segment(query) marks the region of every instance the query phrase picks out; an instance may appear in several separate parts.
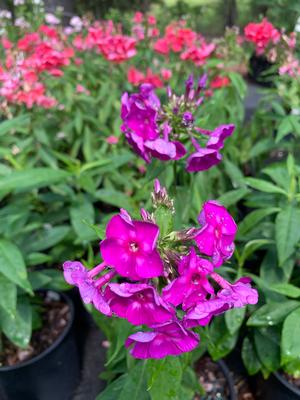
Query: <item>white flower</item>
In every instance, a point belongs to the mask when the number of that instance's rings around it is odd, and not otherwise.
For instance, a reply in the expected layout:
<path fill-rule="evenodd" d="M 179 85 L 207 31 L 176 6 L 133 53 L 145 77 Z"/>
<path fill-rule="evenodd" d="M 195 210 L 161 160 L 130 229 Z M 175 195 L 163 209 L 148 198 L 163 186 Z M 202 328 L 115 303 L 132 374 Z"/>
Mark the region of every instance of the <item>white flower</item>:
<path fill-rule="evenodd" d="M 80 31 L 81 30 L 83 26 L 83 22 L 80 17 L 76 16 L 72 17 L 69 23 L 76 31 Z"/>
<path fill-rule="evenodd" d="M 46 13 L 45 15 L 45 19 L 46 23 L 47 23 L 51 25 L 57 25 L 61 22 L 60 21 L 55 15 L 50 13 Z"/>
<path fill-rule="evenodd" d="M 7 10 L 0 10 L 0 18 L 9 19 L 11 19 L 11 12 Z"/>

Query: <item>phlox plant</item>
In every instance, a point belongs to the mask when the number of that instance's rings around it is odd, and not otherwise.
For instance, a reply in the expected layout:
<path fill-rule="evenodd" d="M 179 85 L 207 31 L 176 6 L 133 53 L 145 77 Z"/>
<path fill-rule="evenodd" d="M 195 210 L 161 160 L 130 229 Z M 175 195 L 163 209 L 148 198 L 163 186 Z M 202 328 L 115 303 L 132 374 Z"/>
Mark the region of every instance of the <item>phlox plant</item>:
<path fill-rule="evenodd" d="M 191 351 L 201 344 L 197 328 L 207 326 L 215 316 L 234 308 L 238 308 L 257 303 L 258 297 L 257 291 L 251 287 L 249 278 L 241 277 L 234 283 L 229 282 L 217 272 L 218 268 L 232 256 L 234 249 L 234 241 L 237 230 L 236 223 L 226 209 L 219 202 L 209 201 L 204 204 L 198 218 L 198 225 L 174 231 L 174 216 L 176 212 L 173 201 L 165 190 L 156 179 L 152 195 L 153 211 L 140 210 L 141 219 L 134 219 L 124 208 L 110 219 L 106 227 L 105 237 L 100 243 L 100 253 L 103 261 L 92 269 L 87 269 L 80 261 L 66 261 L 63 265 L 65 279 L 69 284 L 77 286 L 84 303 L 91 303 L 96 310 L 108 317 L 125 319 L 133 326 L 132 332 L 125 341 L 125 346 L 129 348 L 131 356 L 138 359 L 163 359 L 169 356 L 178 356 Z"/>

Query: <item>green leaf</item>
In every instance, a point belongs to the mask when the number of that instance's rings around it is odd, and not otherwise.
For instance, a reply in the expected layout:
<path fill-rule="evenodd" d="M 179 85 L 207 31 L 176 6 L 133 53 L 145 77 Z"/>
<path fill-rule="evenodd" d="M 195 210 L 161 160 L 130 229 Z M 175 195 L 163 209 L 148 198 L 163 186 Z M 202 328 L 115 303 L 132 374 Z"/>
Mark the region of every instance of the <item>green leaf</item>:
<path fill-rule="evenodd" d="M 300 333 L 300 307 L 299 307 L 288 315 L 283 324 L 281 343 L 281 360 L 284 365 L 290 362 L 296 361 L 300 362 L 300 339 L 299 341 Z"/>
<path fill-rule="evenodd" d="M 27 277 L 27 273 L 23 257 L 20 251 L 16 245 L 6 239 L 2 239 L 0 242 L 0 272 L 7 278 L 11 281 L 18 285 L 22 288 L 29 293 L 32 293 L 31 287 Z"/>
<path fill-rule="evenodd" d="M 257 356 L 256 351 L 253 344 L 249 338 L 245 336 L 245 338 L 242 345 L 242 349 L 241 356 L 245 366 L 249 375 L 253 375 L 257 373 L 260 369 L 261 367 L 261 363 Z"/>
<path fill-rule="evenodd" d="M 243 308 L 234 308 L 225 312 L 225 320 L 228 331 L 232 334 L 234 334 L 239 329 L 243 322 L 245 315 L 246 311 L 246 307 L 241 307 Z"/>
<path fill-rule="evenodd" d="M 180 360 L 178 357 L 165 357 L 167 358 L 154 360 L 152 359 L 148 360 L 147 364 L 148 386 L 148 390 L 150 394 L 151 400 L 181 400 L 178 396 L 179 389 L 181 385 L 182 373 L 182 368 Z"/>
<path fill-rule="evenodd" d="M 105 390 L 97 396 L 96 400 L 119 400 L 120 398 L 120 394 L 128 378 L 128 374 L 124 374 L 107 386 Z"/>
<path fill-rule="evenodd" d="M 9 119 L 0 123 L 0 136 L 4 136 L 12 130 L 17 130 L 20 128 L 24 129 L 24 125 L 30 122 L 30 115 L 28 114 L 24 114 L 15 118 Z"/>
<path fill-rule="evenodd" d="M 246 184 L 244 176 L 240 169 L 232 162 L 227 159 L 224 159 L 224 163 L 225 169 L 227 173 L 231 180 L 232 184 L 234 188 L 239 187 L 245 187 Z"/>
<path fill-rule="evenodd" d="M 265 239 L 255 239 L 257 240 L 252 240 L 250 241 L 244 246 L 242 254 L 240 258 L 239 263 L 242 267 L 243 266 L 246 260 L 257 250 L 262 247 L 270 244 L 273 243 L 271 240 Z"/>
<path fill-rule="evenodd" d="M 28 345 L 31 337 L 32 323 L 32 310 L 30 304 L 26 298 L 22 298 L 22 300 L 18 302 L 16 314 L 15 316 L 12 316 L 0 307 L 0 324 L 3 331 L 10 341 L 14 343 L 17 347 L 26 348 Z"/>
<path fill-rule="evenodd" d="M 271 290 L 275 291 L 275 292 L 292 298 L 296 298 L 300 297 L 300 288 L 297 287 L 291 284 L 285 283 L 278 283 L 280 284 L 276 284 L 270 287 Z"/>
<path fill-rule="evenodd" d="M 50 277 L 42 272 L 40 271 L 30 271 L 28 275 L 31 286 L 34 291 L 40 289 L 44 287 L 50 282 L 51 282 L 51 277 Z"/>
<path fill-rule="evenodd" d="M 259 191 L 265 192 L 268 193 L 275 193 L 280 194 L 287 195 L 287 192 L 281 188 L 267 181 L 260 179 L 248 177 L 246 178 L 245 179 L 245 183 L 249 186 Z"/>
<path fill-rule="evenodd" d="M 110 204 L 119 208 L 124 208 L 128 210 L 128 211 L 132 211 L 134 207 L 133 206 L 131 199 L 126 195 L 121 192 L 111 189 L 100 189 L 95 193 L 95 197 L 103 202 L 107 204 Z"/>
<path fill-rule="evenodd" d="M 225 320 L 224 316 L 220 316 L 212 321 L 209 327 L 208 340 L 208 351 L 214 361 L 226 356 L 235 346 L 238 338 L 238 332 L 232 333 L 228 330 Z"/>
<path fill-rule="evenodd" d="M 286 191 L 288 192 L 289 190 L 290 178 L 286 166 L 276 164 L 263 169 L 262 172 L 270 177 L 275 183 Z"/>
<path fill-rule="evenodd" d="M 256 352 L 260 361 L 267 370 L 267 372 L 272 372 L 277 370 L 280 366 L 280 355 L 279 336 L 279 332 L 273 329 L 269 328 L 259 329 L 255 330 L 254 335 L 254 339 Z"/>
<path fill-rule="evenodd" d="M 93 206 L 90 202 L 85 199 L 84 199 L 71 207 L 70 210 L 71 223 L 74 229 L 80 240 L 84 241 L 85 240 L 92 240 L 95 236 L 94 230 L 87 225 L 93 225 L 95 218 L 95 214 Z"/>
<path fill-rule="evenodd" d="M 41 265 L 48 262 L 52 260 L 52 257 L 46 254 L 37 252 L 35 252 L 27 255 L 25 259 L 27 267 L 28 266 L 30 266 Z"/>
<path fill-rule="evenodd" d="M 287 205 L 285 209 L 284 209 L 277 215 L 275 223 L 275 233 L 277 249 L 279 261 L 279 265 L 282 266 L 285 261 L 293 254 L 296 245 L 300 239 L 300 209 L 297 208 L 291 205 Z"/>
<path fill-rule="evenodd" d="M 288 314 L 295 309 L 300 306 L 300 302 L 293 300 L 289 300 L 284 302 L 278 303 L 273 303 L 265 304 L 252 314 L 250 318 L 248 319 L 247 324 L 249 326 L 254 326 L 258 327 L 269 326 L 275 325 L 283 321 Z"/>
<path fill-rule="evenodd" d="M 52 247 L 64 239 L 66 235 L 70 232 L 70 227 L 66 225 L 61 225 L 63 226 L 46 227 L 42 230 L 38 232 L 27 246 L 26 249 L 29 252 L 39 252 L 47 249 Z"/>
<path fill-rule="evenodd" d="M 253 227 L 256 227 L 259 222 L 268 216 L 275 213 L 280 211 L 280 208 L 273 207 L 269 207 L 271 208 L 268 208 L 256 210 L 248 214 L 242 221 L 239 225 L 238 228 L 238 236 L 242 236 L 249 232 Z"/>
<path fill-rule="evenodd" d="M 5 176 L 0 179 L 0 193 L 7 193 L 16 190 L 19 192 L 23 192 L 32 189 L 36 189 L 46 187 L 52 184 L 56 184 L 66 180 L 70 175 L 68 172 L 61 170 L 56 170 L 49 168 L 38 168 L 30 169 L 31 168 L 21 171 L 15 171 Z"/>
<path fill-rule="evenodd" d="M 1 307 L 8 312 L 7 313 L 13 316 L 16 314 L 17 298 L 17 290 L 16 285 L 5 277 L 4 275 L 0 274 L 0 307 Z"/>
<path fill-rule="evenodd" d="M 230 191 L 220 196 L 218 199 L 219 202 L 226 207 L 228 207 L 232 205 L 234 205 L 240 200 L 247 194 L 249 193 L 249 189 L 243 187 L 238 189 Z"/>

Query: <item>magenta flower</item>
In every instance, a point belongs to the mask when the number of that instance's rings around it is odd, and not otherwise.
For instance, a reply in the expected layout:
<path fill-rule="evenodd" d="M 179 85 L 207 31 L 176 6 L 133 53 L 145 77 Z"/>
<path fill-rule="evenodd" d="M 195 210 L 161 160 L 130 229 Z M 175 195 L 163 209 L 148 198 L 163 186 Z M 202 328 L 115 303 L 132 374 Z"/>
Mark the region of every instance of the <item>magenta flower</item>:
<path fill-rule="evenodd" d="M 126 93 L 124 93 L 121 100 L 122 105 L 121 112 L 121 117 L 123 121 L 123 125 L 121 127 L 122 131 L 126 133 L 128 132 L 133 133 L 145 140 L 153 140 L 157 138 L 159 134 L 158 127 L 156 122 L 157 116 L 157 110 L 152 107 L 150 102 L 147 102 L 144 97 L 139 94 L 134 94 L 130 96 Z"/>
<path fill-rule="evenodd" d="M 105 299 L 103 294 L 102 289 L 107 282 L 112 279 L 116 272 L 111 271 L 100 277 L 100 278 L 96 280 L 92 279 L 97 275 L 107 266 L 103 263 L 91 270 L 87 270 L 80 262 L 76 261 L 67 261 L 63 264 L 64 276 L 67 283 L 77 286 L 79 289 L 81 297 L 85 304 L 92 303 L 97 310 L 106 315 L 111 315 L 111 311 L 109 306 Z"/>
<path fill-rule="evenodd" d="M 242 277 L 232 285 L 219 275 L 214 273 L 210 276 L 223 288 L 217 294 L 218 298 L 223 300 L 230 304 L 230 308 L 237 307 L 243 307 L 248 304 L 256 304 L 258 301 L 258 292 L 250 286 L 251 279 L 247 277 Z"/>
<path fill-rule="evenodd" d="M 256 304 L 258 301 L 258 294 L 256 290 L 252 288 L 250 284 L 251 280 L 248 278 L 242 278 L 233 284 L 231 284 L 219 275 L 212 272 L 211 276 L 222 288 L 215 297 L 197 304 L 194 308 L 187 313 L 184 319 L 186 327 L 191 327 L 199 325 L 207 325 L 214 316 L 233 308 L 240 308 L 250 304 Z"/>
<path fill-rule="evenodd" d="M 112 217 L 107 226 L 106 233 L 106 239 L 101 242 L 100 247 L 101 254 L 105 262 L 116 269 L 121 276 L 134 280 L 157 277 L 163 274 L 163 263 L 156 248 L 156 244 L 159 234 L 159 227 L 153 223 L 141 221 L 133 221 L 122 214 Z"/>
<path fill-rule="evenodd" d="M 221 155 L 217 150 L 205 148 L 201 148 L 199 145 L 199 150 L 198 148 L 197 152 L 193 153 L 188 157 L 187 162 L 187 166 L 186 168 L 188 172 L 197 172 L 206 170 L 217 164 L 222 160 L 222 156 Z"/>
<path fill-rule="evenodd" d="M 106 287 L 105 297 L 111 309 L 118 317 L 125 318 L 133 325 L 146 325 L 151 326 L 171 321 L 174 317 L 175 313 L 174 309 L 170 308 L 159 296 L 155 288 L 147 284 L 141 284 L 123 283 L 119 284 L 115 283 L 111 283 Z"/>
<path fill-rule="evenodd" d="M 199 222 L 202 226 L 201 230 L 199 232 L 195 237 L 195 241 L 200 251 L 205 254 L 212 257 L 213 264 L 218 267 L 226 260 L 230 258 L 234 250 L 234 241 L 237 230 L 237 227 L 234 220 L 228 212 L 225 207 L 214 201 L 207 201 L 204 205 L 202 210 L 198 218 Z"/>
<path fill-rule="evenodd" d="M 211 132 L 210 137 L 207 143 L 207 148 L 213 149 L 216 150 L 222 149 L 224 146 L 224 141 L 227 137 L 231 136 L 235 128 L 236 127 L 232 124 L 228 124 L 230 125 L 221 125 Z"/>
<path fill-rule="evenodd" d="M 198 335 L 191 331 L 186 330 L 178 321 L 164 324 L 153 328 L 153 331 L 147 332 L 138 332 L 129 336 L 125 344 L 126 348 L 133 344 L 133 347 L 130 352 L 133 357 L 140 359 L 146 359 L 150 358 L 159 359 L 168 356 L 174 356 L 182 354 L 182 353 L 191 351 L 198 345 L 199 341 Z"/>
<path fill-rule="evenodd" d="M 204 300 L 208 294 L 214 294 L 214 290 L 208 280 L 207 276 L 212 272 L 214 267 L 211 262 L 196 255 L 194 248 L 191 248 L 190 252 L 187 256 L 183 257 L 179 265 L 178 270 L 180 276 L 172 281 L 170 284 L 163 289 L 163 299 L 175 306 L 182 304 L 183 310 L 186 310 Z"/>

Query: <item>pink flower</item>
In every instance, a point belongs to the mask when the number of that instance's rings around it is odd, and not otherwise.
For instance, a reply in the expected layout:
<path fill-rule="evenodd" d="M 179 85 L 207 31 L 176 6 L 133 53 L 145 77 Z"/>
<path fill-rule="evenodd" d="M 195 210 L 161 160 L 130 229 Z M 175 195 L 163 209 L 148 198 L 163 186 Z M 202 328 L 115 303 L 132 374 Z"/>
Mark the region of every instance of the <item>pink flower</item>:
<path fill-rule="evenodd" d="M 137 12 L 134 14 L 133 21 L 136 23 L 142 23 L 143 21 L 143 13 L 141 12 Z"/>
<path fill-rule="evenodd" d="M 207 325 L 214 316 L 224 312 L 229 309 L 243 307 L 249 304 L 256 304 L 258 301 L 258 292 L 250 286 L 251 279 L 245 277 L 240 279 L 232 285 L 219 275 L 213 272 L 211 276 L 222 288 L 217 294 L 210 299 L 199 303 L 187 313 L 184 320 L 186 328 L 199 325 Z"/>
<path fill-rule="evenodd" d="M 115 283 L 111 283 L 107 287 L 105 294 L 105 298 L 111 309 L 118 317 L 125 318 L 133 325 L 146 325 L 151 326 L 171 321 L 174 317 L 175 313 L 159 296 L 154 287 L 147 284 L 141 284 L 123 283 L 119 284 Z"/>
<path fill-rule="evenodd" d="M 161 75 L 163 79 L 163 80 L 167 81 L 170 80 L 171 76 L 172 78 L 172 71 L 168 69 L 162 68 L 161 71 Z"/>
<path fill-rule="evenodd" d="M 279 31 L 265 18 L 259 23 L 249 23 L 244 29 L 244 33 L 247 40 L 255 43 L 256 47 L 256 53 L 259 55 L 263 53 L 267 46 L 271 43 L 275 44 L 279 42 L 281 36 Z"/>
<path fill-rule="evenodd" d="M 186 310 L 201 301 L 205 300 L 207 294 L 214 294 L 214 291 L 207 278 L 208 274 L 212 272 L 214 267 L 211 262 L 196 255 L 194 248 L 191 248 L 190 253 L 181 259 L 178 269 L 180 276 L 172 281 L 172 282 L 163 289 L 163 299 L 175 306 L 182 304 L 183 310 Z"/>
<path fill-rule="evenodd" d="M 215 49 L 215 45 L 213 43 L 209 44 L 207 44 L 203 41 L 199 47 L 195 45 L 192 46 L 182 53 L 180 57 L 183 60 L 191 60 L 196 66 L 200 66 L 205 64 L 207 59 Z"/>
<path fill-rule="evenodd" d="M 155 16 L 151 15 L 150 14 L 147 18 L 147 21 L 149 25 L 156 25 L 156 20 Z"/>
<path fill-rule="evenodd" d="M 113 135 L 110 135 L 112 136 L 108 136 L 106 139 L 106 142 L 111 145 L 116 144 L 119 142 L 119 138 Z"/>
<path fill-rule="evenodd" d="M 136 41 L 134 38 L 123 35 L 117 34 L 119 35 L 108 35 L 100 39 L 97 44 L 100 51 L 106 60 L 117 63 L 121 63 L 131 58 L 136 55 L 136 47 L 135 49 Z"/>
<path fill-rule="evenodd" d="M 228 212 L 225 207 L 214 201 L 207 201 L 204 205 L 202 210 L 198 218 L 199 222 L 202 226 L 199 232 L 195 237 L 195 241 L 199 249 L 202 253 L 212 257 L 213 264 L 218 267 L 226 260 L 230 258 L 234 250 L 234 241 L 237 230 L 237 227 L 234 220 Z"/>
<path fill-rule="evenodd" d="M 46 13 L 45 15 L 45 19 L 46 23 L 48 23 L 50 25 L 57 25 L 61 22 L 60 21 L 55 15 L 50 13 Z"/>
<path fill-rule="evenodd" d="M 159 38 L 155 43 L 153 47 L 155 51 L 161 54 L 166 55 L 170 52 L 170 47 L 169 49 L 168 41 L 166 39 L 162 38 Z"/>
<path fill-rule="evenodd" d="M 107 225 L 106 234 L 106 239 L 101 242 L 100 247 L 101 254 L 105 262 L 109 265 L 115 268 L 118 273 L 122 276 L 134 280 L 157 277 L 163 274 L 163 263 L 157 250 L 156 245 L 159 234 L 159 230 L 158 226 L 152 223 L 139 221 L 134 221 L 123 212 L 118 215 L 113 217 Z"/>
<path fill-rule="evenodd" d="M 208 142 L 206 143 L 207 148 L 212 149 L 219 150 L 223 148 L 224 146 L 224 142 L 227 137 L 231 136 L 235 128 L 236 127 L 232 124 L 227 124 L 229 125 L 221 125 L 215 129 L 210 133 Z"/>
<path fill-rule="evenodd" d="M 127 72 L 127 76 L 128 82 L 135 86 L 137 86 L 144 82 L 144 78 L 145 78 L 144 74 L 133 66 L 130 66 Z"/>
<path fill-rule="evenodd" d="M 188 172 L 197 172 L 206 170 L 210 168 L 215 165 L 219 164 L 222 159 L 222 155 L 216 150 L 207 148 L 201 148 L 200 145 L 197 151 L 197 152 L 191 154 L 187 160 L 187 168 L 186 168 Z"/>
<path fill-rule="evenodd" d="M 102 271 L 106 267 L 107 266 L 103 263 L 93 269 L 89 271 L 79 262 L 75 261 L 66 261 L 63 265 L 64 273 L 64 277 L 67 283 L 77 286 L 79 288 L 80 294 L 84 303 L 92 303 L 97 310 L 106 315 L 111 315 L 111 311 L 109 306 L 104 297 L 104 295 L 102 292 L 102 287 L 115 275 L 115 271 L 111 271 L 102 276 L 97 280 L 92 279 Z"/>
<path fill-rule="evenodd" d="M 130 352 L 133 357 L 140 359 L 146 359 L 150 358 L 159 359 L 168 356 L 174 356 L 182 354 L 182 353 L 191 351 L 196 348 L 199 342 L 199 338 L 198 335 L 191 331 L 186 330 L 179 322 L 171 322 L 173 323 L 168 323 L 155 327 L 151 332 L 138 332 L 129 336 L 125 344 L 126 348 L 134 345 Z"/>
<path fill-rule="evenodd" d="M 84 85 L 78 84 L 76 86 L 76 92 L 78 93 L 82 93 L 88 95 L 90 95 L 90 91 L 83 86 Z"/>
<path fill-rule="evenodd" d="M 216 76 L 212 81 L 210 85 L 210 86 L 212 89 L 216 89 L 228 86 L 230 83 L 230 79 L 227 77 Z"/>

